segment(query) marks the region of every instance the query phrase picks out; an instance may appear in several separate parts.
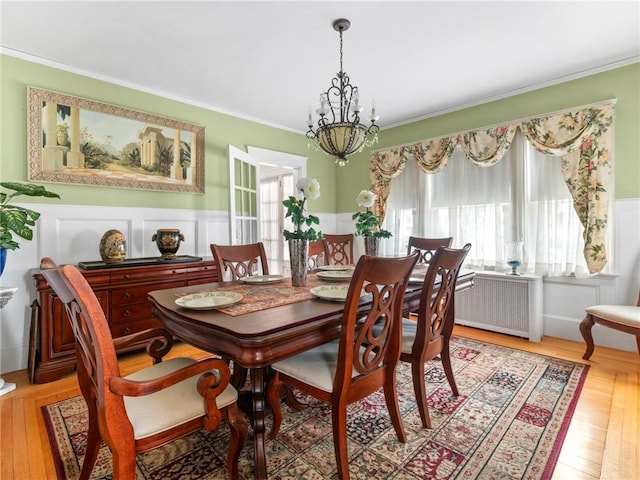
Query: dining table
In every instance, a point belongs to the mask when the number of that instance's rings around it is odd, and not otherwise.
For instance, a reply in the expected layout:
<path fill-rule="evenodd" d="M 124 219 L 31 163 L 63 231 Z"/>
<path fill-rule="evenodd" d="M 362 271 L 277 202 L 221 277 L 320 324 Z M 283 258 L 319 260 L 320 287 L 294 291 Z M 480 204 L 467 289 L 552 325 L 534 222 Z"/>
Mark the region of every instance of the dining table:
<path fill-rule="evenodd" d="M 262 276 L 263 282 L 258 279 L 204 284 L 151 291 L 148 296 L 153 305 L 153 314 L 176 338 L 196 347 L 232 361 L 234 365 L 247 369 L 249 373 L 248 414 L 252 422 L 255 471 L 255 479 L 267 479 L 267 463 L 265 447 L 265 416 L 266 406 L 265 383 L 269 366 L 280 360 L 338 338 L 341 328 L 344 305 L 343 299 L 317 293 L 348 288 L 348 275 L 340 279 L 323 277 L 321 271 L 309 273 L 306 287 L 292 287 L 290 278 L 279 275 Z M 419 271 L 415 270 L 405 294 L 404 313 L 414 312 L 418 309 L 422 287 Z M 473 287 L 474 271 L 461 270 L 455 291 L 460 291 Z M 200 301 L 217 295 L 232 299 L 231 305 L 214 308 Z M 371 302 L 367 295 L 360 299 L 360 310 L 365 313 Z"/>

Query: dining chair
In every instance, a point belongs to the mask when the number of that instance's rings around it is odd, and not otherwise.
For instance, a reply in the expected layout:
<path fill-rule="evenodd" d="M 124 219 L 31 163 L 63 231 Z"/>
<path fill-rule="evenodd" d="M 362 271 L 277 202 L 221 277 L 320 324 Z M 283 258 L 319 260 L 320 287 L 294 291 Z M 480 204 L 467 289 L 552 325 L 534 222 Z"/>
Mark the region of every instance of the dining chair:
<path fill-rule="evenodd" d="M 216 263 L 218 271 L 218 278 L 222 281 L 225 277 L 225 271 L 230 271 L 231 275 L 231 280 L 236 280 L 243 277 L 253 275 L 258 272 L 264 275 L 269 275 L 268 262 L 263 243 L 258 241 L 257 243 L 240 245 L 223 245 L 211 244 L 210 247 Z"/>
<path fill-rule="evenodd" d="M 640 290 L 636 305 L 600 305 L 590 306 L 586 308 L 586 315 L 580 325 L 580 331 L 586 343 L 586 350 L 583 359 L 589 360 L 594 350 L 594 343 L 591 330 L 595 323 L 603 326 L 634 335 L 635 335 L 638 352 L 640 353 Z"/>
<path fill-rule="evenodd" d="M 410 273 L 417 260 L 418 254 L 406 257 L 390 258 L 363 256 L 359 259 L 348 288 L 339 339 L 316 347 L 280 361 L 272 365 L 272 374 L 267 387 L 267 398 L 273 412 L 273 422 L 270 438 L 276 438 L 282 419 L 280 402 L 282 389 L 286 386 L 291 386 L 331 405 L 333 438 L 339 479 L 349 479 L 347 443 L 347 405 L 366 397 L 382 388 L 392 423 L 399 441 L 406 442 L 406 434 L 403 427 L 396 392 L 396 368 L 400 353 L 400 327 L 405 291 Z M 371 303 L 364 312 L 361 302 L 361 294 L 369 294 Z M 381 324 L 380 333 L 374 334 L 374 324 Z"/>
<path fill-rule="evenodd" d="M 230 370 L 223 360 L 211 357 L 203 359 L 177 358 L 161 361 L 163 353 L 167 353 L 172 341 L 171 335 L 165 329 L 153 329 L 114 339 L 111 335 L 105 315 L 99 301 L 84 276 L 72 265 L 58 266 L 49 257 L 41 260 L 42 274 L 65 307 L 75 337 L 78 383 L 88 409 L 88 430 L 85 456 L 79 478 L 83 480 L 90 478 L 103 439 L 112 453 L 113 479 L 133 480 L 136 473 L 136 454 L 153 448 L 202 428 L 215 431 L 225 418 L 230 428 L 230 438 L 227 456 L 227 468 L 232 479 L 239 479 L 238 461 L 248 430 L 246 418 L 237 406 L 238 393 L 230 384 Z M 126 376 L 121 375 L 115 349 L 143 341 L 150 340 L 146 350 L 156 352 L 153 365 Z"/>
<path fill-rule="evenodd" d="M 440 247 L 450 247 L 454 237 L 432 238 L 428 238 L 409 236 L 407 255 L 410 254 L 417 250 L 420 254 L 418 262 L 420 264 L 428 264 L 436 251 Z"/>
<path fill-rule="evenodd" d="M 425 377 L 425 363 L 440 355 L 443 368 L 452 391 L 455 396 L 459 395 L 452 368 L 449 347 L 455 319 L 454 306 L 454 297 L 458 275 L 464 260 L 472 244 L 466 244 L 462 249 L 438 248 L 431 258 L 422 289 L 418 311 L 417 320 L 402 318 L 402 343 L 400 360 L 411 364 L 413 385 L 422 425 L 427 428 L 431 428 L 431 424 L 426 396 Z"/>
<path fill-rule="evenodd" d="M 350 265 L 355 263 L 353 247 L 354 241 L 354 234 L 323 234 L 323 242 L 325 253 L 325 263 L 328 265 Z"/>
<path fill-rule="evenodd" d="M 325 252 L 324 245 L 322 240 L 315 241 L 309 242 L 308 251 L 308 270 L 317 270 L 320 266 L 324 265 L 325 257 Z"/>

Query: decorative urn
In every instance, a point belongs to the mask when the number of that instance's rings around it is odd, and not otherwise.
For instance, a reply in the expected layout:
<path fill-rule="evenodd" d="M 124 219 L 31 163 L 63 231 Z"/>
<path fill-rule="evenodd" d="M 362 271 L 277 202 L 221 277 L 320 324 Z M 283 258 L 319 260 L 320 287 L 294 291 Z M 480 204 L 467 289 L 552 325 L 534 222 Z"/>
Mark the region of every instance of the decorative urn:
<path fill-rule="evenodd" d="M 185 240 L 183 235 L 179 229 L 158 229 L 156 233 L 153 235 L 152 239 L 156 244 L 161 254 L 161 258 L 164 260 L 174 259 L 179 248 L 180 242 Z"/>

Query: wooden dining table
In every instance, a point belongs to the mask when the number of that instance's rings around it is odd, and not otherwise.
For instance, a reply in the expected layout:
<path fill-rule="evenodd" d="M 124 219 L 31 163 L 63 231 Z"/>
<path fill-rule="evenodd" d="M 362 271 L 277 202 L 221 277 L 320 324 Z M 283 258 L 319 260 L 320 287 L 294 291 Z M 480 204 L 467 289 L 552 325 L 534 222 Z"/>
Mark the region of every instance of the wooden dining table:
<path fill-rule="evenodd" d="M 205 284 L 153 291 L 148 294 L 153 306 L 153 313 L 175 337 L 201 349 L 221 356 L 248 370 L 250 375 L 250 405 L 248 413 L 252 420 L 256 479 L 267 479 L 267 472 L 265 446 L 265 384 L 267 368 L 277 361 L 338 338 L 341 326 L 344 303 L 316 298 L 309 291 L 312 286 L 337 284 L 323 281 L 311 272 L 307 287 L 292 287 L 290 279 L 286 278 L 279 282 L 260 285 L 244 283 L 240 281 Z M 195 292 L 244 292 L 242 301 L 228 308 L 209 310 L 195 310 L 178 306 L 175 301 Z M 422 284 L 410 282 L 405 295 L 405 312 L 417 311 Z M 474 281 L 474 272 L 462 270 L 459 276 L 456 291 L 472 288 Z M 360 303 L 362 311 L 366 311 L 370 302 L 365 295 Z"/>

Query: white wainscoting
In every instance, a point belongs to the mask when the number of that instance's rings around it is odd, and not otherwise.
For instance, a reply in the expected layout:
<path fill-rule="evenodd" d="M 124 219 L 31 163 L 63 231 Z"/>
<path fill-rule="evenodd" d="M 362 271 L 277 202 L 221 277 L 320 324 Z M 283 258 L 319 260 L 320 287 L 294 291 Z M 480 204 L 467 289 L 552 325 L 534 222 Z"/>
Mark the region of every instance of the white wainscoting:
<path fill-rule="evenodd" d="M 129 258 L 158 256 L 157 248 L 151 237 L 158 228 L 179 228 L 186 238 L 180 247 L 179 254 L 210 257 L 209 243 L 229 243 L 228 212 L 136 208 L 30 204 L 31 208 L 42 213 L 33 242 L 21 242 L 21 249 L 9 253 L 6 267 L 1 279 L 2 285 L 19 287 L 19 291 L 4 309 L 0 310 L 0 374 L 26 368 L 27 360 L 31 304 L 35 297 L 32 275 L 42 257 L 48 256 L 60 263 L 77 263 L 81 261 L 100 260 L 98 245 L 103 232 L 115 228 L 125 233 Z M 614 262 L 616 275 L 601 275 L 588 279 L 545 279 L 543 290 L 544 304 L 544 336 L 558 337 L 582 342 L 578 327 L 586 306 L 598 303 L 635 303 L 640 285 L 640 199 L 624 199 L 615 202 L 615 243 Z M 593 330 L 595 344 L 631 351 L 635 351 L 635 340 L 630 336 L 596 325 Z M 342 233 L 354 230 L 351 213 L 336 214 L 319 214 L 323 231 L 327 233 Z M 362 240 L 356 236 L 355 247 L 356 257 L 363 253 Z"/>

